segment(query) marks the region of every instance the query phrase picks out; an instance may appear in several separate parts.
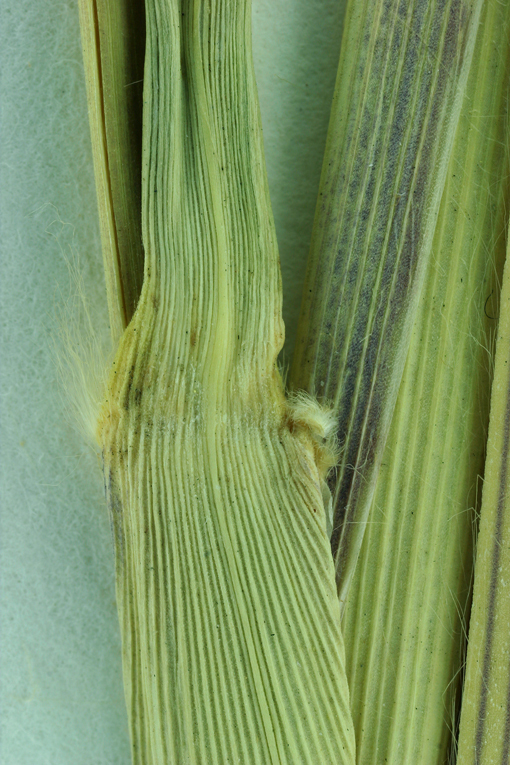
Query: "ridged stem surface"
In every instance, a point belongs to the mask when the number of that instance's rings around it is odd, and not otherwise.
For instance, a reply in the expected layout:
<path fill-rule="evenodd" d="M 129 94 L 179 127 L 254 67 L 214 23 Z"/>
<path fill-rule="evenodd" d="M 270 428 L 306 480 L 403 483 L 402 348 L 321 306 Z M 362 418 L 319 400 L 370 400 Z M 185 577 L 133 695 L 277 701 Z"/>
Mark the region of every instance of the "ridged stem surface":
<path fill-rule="evenodd" d="M 402 374 L 431 245 L 451 149 L 472 54 L 480 10 L 481 0 L 352 0 L 347 9 L 336 89 L 332 110 L 297 339 L 290 379 L 293 388 L 306 390 L 335 405 L 342 451 L 341 462 L 329 481 L 334 498 L 334 523 L 332 539 L 340 598 L 343 604 L 360 549 L 364 528 Z"/>
<path fill-rule="evenodd" d="M 225 0 L 148 0 L 142 167 L 142 217 L 145 258 L 144 284 L 138 308 L 120 343 L 99 428 L 116 555 L 118 608 L 123 642 L 124 674 L 134 765 L 249 763 L 254 765 L 354 763 L 354 743 L 334 575 L 316 457 L 321 447 L 306 423 L 294 417 L 285 400 L 275 360 L 283 342 L 278 258 L 264 166 L 259 114 L 250 51 L 250 4 Z"/>
<path fill-rule="evenodd" d="M 455 139 L 423 293 L 412 333 L 409 353 L 378 478 L 369 520 L 343 619 L 349 683 L 357 744 L 357 762 L 362 765 L 387 762 L 393 765 L 444 765 L 448 759 L 457 722 L 473 563 L 473 532 L 478 504 L 478 476 L 483 474 L 492 363 L 491 350 L 496 323 L 498 286 L 505 254 L 507 215 L 510 189 L 507 145 L 510 6 L 492 1 L 484 4 L 477 43 L 458 130 Z"/>
<path fill-rule="evenodd" d="M 510 761 L 510 464 L 510 260 L 507 254 L 502 290 L 497 336 L 494 378 L 492 390 L 489 432 L 476 560 L 473 604 L 470 623 L 465 685 L 463 690 L 457 765 L 507 765 Z"/>

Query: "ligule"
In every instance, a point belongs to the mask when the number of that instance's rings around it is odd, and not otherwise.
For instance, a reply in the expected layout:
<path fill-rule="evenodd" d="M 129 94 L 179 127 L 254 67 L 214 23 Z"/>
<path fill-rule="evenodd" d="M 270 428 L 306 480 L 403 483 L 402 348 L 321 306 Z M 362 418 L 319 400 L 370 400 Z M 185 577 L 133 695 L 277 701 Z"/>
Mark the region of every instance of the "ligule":
<path fill-rule="evenodd" d="M 465 682 L 462 699 L 457 765 L 507 765 L 510 756 L 510 538 L 510 261 L 507 252 L 500 303 L 487 451 L 476 559 L 473 604 L 471 614 Z"/>

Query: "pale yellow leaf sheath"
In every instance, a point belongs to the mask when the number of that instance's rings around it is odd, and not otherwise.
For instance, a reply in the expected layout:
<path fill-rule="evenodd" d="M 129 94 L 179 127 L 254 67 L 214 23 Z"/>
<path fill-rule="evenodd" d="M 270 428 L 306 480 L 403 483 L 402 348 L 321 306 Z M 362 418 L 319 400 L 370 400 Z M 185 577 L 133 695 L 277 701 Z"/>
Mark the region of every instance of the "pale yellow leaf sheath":
<path fill-rule="evenodd" d="M 283 339 L 277 247 L 269 202 L 251 54 L 250 2 L 151 0 L 147 3 L 147 46 L 144 91 L 142 223 L 145 258 L 144 282 L 138 308 L 120 342 L 99 427 L 115 545 L 118 605 L 123 645 L 123 665 L 134 765 L 192 764 L 294 765 L 353 764 L 354 740 L 344 665 L 344 649 L 318 466 L 323 440 L 308 423 L 315 405 L 292 407 L 286 403 L 276 361 Z"/>
<path fill-rule="evenodd" d="M 507 253 L 502 289 L 491 403 L 490 421 L 479 533 L 476 560 L 474 594 L 470 625 L 465 685 L 463 692 L 459 740 L 458 765 L 507 765 L 510 761 L 510 259 Z"/>
<path fill-rule="evenodd" d="M 334 404 L 342 450 L 340 463 L 330 482 L 333 495 L 334 519 L 332 539 L 340 598 L 343 604 L 357 559 L 377 475 L 402 374 L 426 266 L 430 258 L 435 223 L 475 39 L 481 0 L 351 0 L 347 8 L 337 81 L 326 148 L 295 351 L 290 379 L 293 388 L 306 390 Z"/>
<path fill-rule="evenodd" d="M 388 762 L 397 765 L 446 765 L 452 750 L 457 726 L 473 564 L 473 530 L 478 504 L 478 477 L 483 471 L 492 363 L 491 358 L 499 281 L 503 265 L 510 189 L 507 144 L 508 116 L 508 83 L 510 79 L 510 5 L 488 0 L 483 7 L 473 62 L 453 148 L 432 249 L 432 257 L 411 338 L 411 344 L 376 487 L 363 544 L 344 613 L 343 626 L 359 765 Z"/>

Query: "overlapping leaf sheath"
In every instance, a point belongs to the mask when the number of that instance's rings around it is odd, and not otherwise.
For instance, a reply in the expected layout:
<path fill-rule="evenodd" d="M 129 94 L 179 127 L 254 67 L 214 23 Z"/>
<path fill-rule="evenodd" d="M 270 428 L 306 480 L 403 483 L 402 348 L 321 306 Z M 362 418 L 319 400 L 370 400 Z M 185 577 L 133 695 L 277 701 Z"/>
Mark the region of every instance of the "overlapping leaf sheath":
<path fill-rule="evenodd" d="M 139 298 L 143 279 L 143 251 L 141 233 L 141 153 L 142 93 L 145 34 L 144 0 L 79 0 L 81 29 L 93 154 L 110 322 L 113 341 L 117 341 L 132 317 Z"/>
<path fill-rule="evenodd" d="M 332 542 L 342 603 L 355 565 L 406 356 L 410 332 L 427 263 L 450 152 L 472 54 L 481 0 L 352 0 L 347 9 L 339 71 L 329 131 L 291 379 L 293 388 L 303 388 L 333 403 L 338 417 L 338 432 L 343 445 L 341 461 L 330 482 L 334 496 L 334 523 Z"/>
<path fill-rule="evenodd" d="M 380 470 L 366 532 L 344 614 L 343 625 L 359 765 L 388 762 L 394 765 L 445 765 L 457 721 L 473 562 L 472 528 L 476 520 L 478 477 L 483 474 L 491 367 L 491 342 L 496 324 L 498 284 L 504 258 L 509 197 L 508 112 L 510 6 L 491 1 L 484 4 L 479 35 L 448 172 L 432 250 L 433 254 L 413 331 L 409 353 Z M 508 621 L 501 624 L 503 639 L 496 650 L 508 650 Z"/>
<path fill-rule="evenodd" d="M 354 763 L 354 748 L 338 605 L 316 457 L 320 447 L 306 423 L 292 414 L 284 398 L 275 360 L 283 342 L 277 250 L 269 203 L 250 47 L 249 2 L 151 0 L 147 2 L 147 51 L 144 94 L 142 226 L 145 251 L 144 283 L 138 308 L 120 343 L 99 428 L 115 543 L 118 604 L 123 643 L 124 672 L 134 765 L 248 763 L 252 765 Z"/>
<path fill-rule="evenodd" d="M 458 759 L 458 765 L 507 765 L 510 760 L 510 486 L 510 261 L 507 254 L 501 297 L 501 306 L 497 334 L 494 378 L 492 390 L 490 421 L 476 562 L 473 604 L 470 623 L 466 675 L 462 699 Z"/>

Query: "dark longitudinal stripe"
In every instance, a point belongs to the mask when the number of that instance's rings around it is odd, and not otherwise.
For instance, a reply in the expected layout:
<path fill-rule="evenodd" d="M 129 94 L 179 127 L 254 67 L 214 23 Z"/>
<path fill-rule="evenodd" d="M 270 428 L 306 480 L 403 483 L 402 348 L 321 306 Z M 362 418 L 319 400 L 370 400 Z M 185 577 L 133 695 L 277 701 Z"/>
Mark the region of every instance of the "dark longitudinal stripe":
<path fill-rule="evenodd" d="M 499 499 L 498 505 L 502 507 L 505 500 L 505 494 L 508 492 L 507 479 L 508 454 L 510 446 L 510 377 L 509 375 L 507 387 L 507 406 L 505 414 L 505 438 L 503 451 L 504 469 L 505 476 L 501 476 Z M 503 738 L 503 748 L 501 761 L 501 765 L 509 765 L 510 759 L 510 659 L 509 662 L 507 675 L 508 681 L 508 688 L 506 704 L 506 711 Z"/>
<path fill-rule="evenodd" d="M 509 765 L 510 759 L 510 655 L 507 671 L 508 685 L 506 705 L 505 725 L 504 727 L 503 744 L 502 755 L 500 765 Z"/>
<path fill-rule="evenodd" d="M 405 50 L 406 62 L 395 91 L 395 109 L 388 137 L 383 130 L 378 139 L 381 151 L 385 148 L 382 185 L 376 198 L 374 185 L 369 184 L 361 200 L 356 232 L 366 238 L 367 259 L 355 319 L 341 315 L 343 323 L 354 321 L 344 364 L 337 367 L 325 354 L 319 358 L 317 381 L 326 380 L 325 396 L 337 402 L 339 434 L 343 444 L 343 459 L 334 477 L 334 526 L 331 543 L 336 564 L 338 585 L 348 573 L 348 558 L 356 555 L 361 538 L 360 529 L 368 503 L 363 503 L 362 495 L 369 495 L 382 454 L 405 357 L 404 349 L 408 339 L 408 310 L 415 310 L 419 270 L 429 256 L 425 231 L 429 219 L 432 182 L 436 177 L 440 150 L 436 141 L 448 117 L 444 108 L 447 93 L 452 90 L 461 67 L 464 46 L 458 44 L 466 23 L 460 2 L 439 3 L 432 17 L 426 20 L 426 6 L 417 6 L 407 19 L 412 26 Z M 440 76 L 435 80 L 434 69 L 420 79 L 416 72 L 418 58 L 427 23 L 426 36 L 431 49 L 438 51 Z M 338 270 L 346 258 L 347 242 L 352 246 L 347 231 L 341 238 L 336 258 Z M 369 229 L 370 212 L 376 205 L 378 210 L 377 218 L 388 223 Z M 407 116 L 412 108 L 414 129 L 408 134 Z M 345 341 L 345 328 L 334 332 L 335 341 Z M 388 193 L 399 176 L 398 194 Z M 334 360 L 337 347 L 325 347 Z M 345 278 L 354 283 L 355 279 L 349 270 Z M 356 271 L 358 264 L 355 258 L 349 268 Z M 408 94 L 415 93 L 416 103 Z M 335 314 L 332 307 L 327 316 Z M 404 44 L 400 39 L 397 49 Z"/>
<path fill-rule="evenodd" d="M 496 520 L 493 543 L 493 548 L 487 620 L 486 641 L 481 679 L 480 703 L 476 730 L 474 759 L 475 765 L 479 765 L 482 751 L 487 705 L 488 689 L 492 665 L 491 663 L 497 595 L 497 589 L 502 532 L 507 490 L 507 469 L 510 444 L 510 376 L 507 382 L 507 394 L 501 457 L 501 467 Z M 510 734 L 510 694 L 507 700 L 507 710 L 504 737 L 504 748 L 508 754 Z M 507 761 L 502 758 L 502 763 Z"/>

